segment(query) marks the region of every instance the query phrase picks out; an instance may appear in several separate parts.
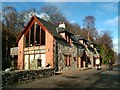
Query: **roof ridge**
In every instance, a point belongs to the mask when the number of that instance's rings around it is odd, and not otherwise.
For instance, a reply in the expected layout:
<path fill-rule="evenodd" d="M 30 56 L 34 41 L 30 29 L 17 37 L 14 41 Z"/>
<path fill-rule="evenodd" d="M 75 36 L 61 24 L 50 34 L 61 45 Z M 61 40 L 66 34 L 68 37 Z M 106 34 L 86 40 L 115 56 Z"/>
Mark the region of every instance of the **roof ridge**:
<path fill-rule="evenodd" d="M 45 22 L 54 26 L 56 27 L 58 26 L 56 26 L 52 23 L 45 20 L 39 17 L 35 16 L 36 18 L 41 20 Z"/>

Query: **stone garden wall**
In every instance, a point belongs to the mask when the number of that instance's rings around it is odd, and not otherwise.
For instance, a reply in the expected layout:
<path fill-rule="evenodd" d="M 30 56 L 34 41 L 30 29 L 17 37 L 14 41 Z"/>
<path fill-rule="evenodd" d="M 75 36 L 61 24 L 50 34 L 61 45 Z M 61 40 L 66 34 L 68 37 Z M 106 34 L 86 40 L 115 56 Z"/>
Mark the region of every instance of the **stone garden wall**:
<path fill-rule="evenodd" d="M 14 71 L 2 72 L 2 85 L 4 88 L 5 85 L 14 84 L 12 83 L 23 81 L 30 80 L 38 78 L 46 77 L 54 75 L 54 69 L 46 68 L 46 69 L 32 70 L 25 70 L 21 71 L 20 69 L 20 71 L 18 70 Z"/>

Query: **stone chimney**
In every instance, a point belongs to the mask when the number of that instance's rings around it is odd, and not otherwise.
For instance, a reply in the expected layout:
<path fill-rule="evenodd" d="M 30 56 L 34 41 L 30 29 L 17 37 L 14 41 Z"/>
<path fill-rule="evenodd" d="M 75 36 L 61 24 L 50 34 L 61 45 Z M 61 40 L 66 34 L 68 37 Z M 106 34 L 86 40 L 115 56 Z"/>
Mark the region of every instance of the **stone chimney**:
<path fill-rule="evenodd" d="M 65 29 L 65 23 L 64 22 L 60 22 L 59 26 L 61 29 L 61 27 Z"/>

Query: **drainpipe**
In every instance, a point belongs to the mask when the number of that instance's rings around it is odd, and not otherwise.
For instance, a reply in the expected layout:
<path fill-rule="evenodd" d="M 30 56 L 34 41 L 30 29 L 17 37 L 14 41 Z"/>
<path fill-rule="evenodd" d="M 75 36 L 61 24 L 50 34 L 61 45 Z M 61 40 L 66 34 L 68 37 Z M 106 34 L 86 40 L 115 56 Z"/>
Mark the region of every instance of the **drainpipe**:
<path fill-rule="evenodd" d="M 54 43 L 55 47 L 55 51 L 54 58 L 54 65 L 55 71 L 56 73 L 59 69 L 58 68 L 58 45 L 57 40 L 54 41 L 55 45 Z"/>
<path fill-rule="evenodd" d="M 80 62 L 78 62 L 79 60 L 78 59 L 81 57 L 79 55 L 78 53 L 79 52 L 79 46 L 77 45 L 77 68 L 81 68 L 80 66 L 82 65 L 79 65 L 81 63 L 81 59 Z M 79 66 L 78 65 L 79 65 Z"/>

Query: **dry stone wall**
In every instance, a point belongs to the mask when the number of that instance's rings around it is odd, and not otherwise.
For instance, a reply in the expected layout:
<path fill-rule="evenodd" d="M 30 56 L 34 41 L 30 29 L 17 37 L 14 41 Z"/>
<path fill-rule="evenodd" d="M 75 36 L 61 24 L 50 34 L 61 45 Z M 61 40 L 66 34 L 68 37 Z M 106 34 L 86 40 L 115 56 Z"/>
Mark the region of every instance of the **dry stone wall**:
<path fill-rule="evenodd" d="M 23 81 L 30 80 L 38 78 L 46 77 L 54 75 L 54 69 L 47 68 L 47 69 L 32 70 L 22 70 L 24 71 L 20 70 L 21 71 L 15 70 L 17 71 L 2 72 L 2 85 L 3 87 L 10 84 L 14 84 L 12 83 Z"/>

